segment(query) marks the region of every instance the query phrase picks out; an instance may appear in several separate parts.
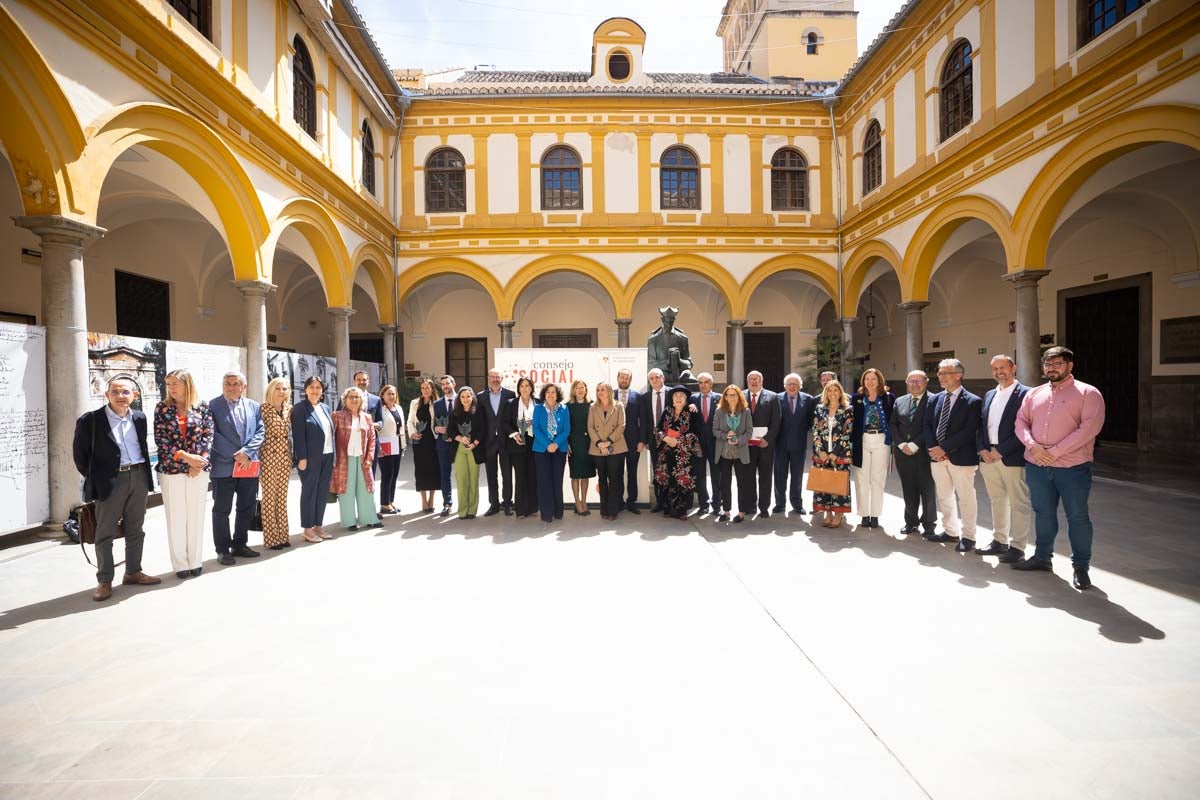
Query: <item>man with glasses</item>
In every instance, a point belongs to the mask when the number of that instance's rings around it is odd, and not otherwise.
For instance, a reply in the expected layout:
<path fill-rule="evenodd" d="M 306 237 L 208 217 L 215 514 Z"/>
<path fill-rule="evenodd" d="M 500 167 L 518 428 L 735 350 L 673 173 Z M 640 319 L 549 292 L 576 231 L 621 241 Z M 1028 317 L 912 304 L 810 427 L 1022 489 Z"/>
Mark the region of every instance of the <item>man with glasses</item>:
<path fill-rule="evenodd" d="M 904 499 L 904 526 L 900 533 L 907 535 L 919 533 L 923 527 L 926 538 L 934 538 L 937 516 L 936 499 L 937 495 L 924 433 L 925 422 L 933 397 L 927 392 L 928 382 L 924 370 L 913 370 L 907 375 L 906 384 L 908 393 L 896 400 L 889 421 L 889 429 L 892 433 L 896 469 L 899 475 Z"/>
<path fill-rule="evenodd" d="M 1052 571 L 1051 559 L 1058 530 L 1058 507 L 1060 499 L 1066 514 L 1074 573 L 1073 586 L 1081 591 L 1090 588 L 1089 568 L 1093 535 L 1088 506 L 1094 456 L 1094 443 L 1104 424 L 1105 404 L 1099 389 L 1073 378 L 1074 355 L 1070 349 L 1059 346 L 1048 349 L 1043 356 L 1042 367 L 1048 383 L 1030 390 L 1023 400 L 1015 424 L 1017 436 L 1025 445 L 1025 475 L 1035 519 L 1036 547 L 1034 556 L 1014 563 L 1014 569 L 1026 571 Z"/>
<path fill-rule="evenodd" d="M 937 375 L 944 391 L 936 397 L 925 421 L 925 442 L 928 448 L 939 508 L 942 517 L 943 533 L 936 535 L 924 534 L 927 541 L 944 542 L 958 540 L 956 551 L 964 554 L 974 549 L 977 517 L 977 503 L 974 481 L 979 459 L 976 449 L 976 436 L 981 417 L 982 400 L 961 385 L 965 370 L 961 360 L 950 358 L 939 362 Z"/>

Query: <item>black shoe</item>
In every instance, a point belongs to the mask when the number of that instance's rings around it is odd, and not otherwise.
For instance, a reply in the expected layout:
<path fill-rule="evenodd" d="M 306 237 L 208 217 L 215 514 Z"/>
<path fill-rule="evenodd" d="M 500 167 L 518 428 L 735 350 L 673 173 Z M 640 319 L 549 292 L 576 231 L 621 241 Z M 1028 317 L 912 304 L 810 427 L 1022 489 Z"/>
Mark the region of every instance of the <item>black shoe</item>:
<path fill-rule="evenodd" d="M 440 515 L 442 517 L 448 517 L 450 514 L 451 506 L 445 504 Z"/>
<path fill-rule="evenodd" d="M 660 513 L 663 511 L 663 507 L 659 504 L 654 504 L 651 509 L 651 513 Z"/>
<path fill-rule="evenodd" d="M 641 510 L 634 505 L 630 505 L 626 508 L 628 512 L 636 515 L 641 515 Z"/>
<path fill-rule="evenodd" d="M 718 517 L 718 521 L 725 522 L 729 521 L 729 514 L 722 512 Z"/>
<path fill-rule="evenodd" d="M 286 540 L 281 544 L 282 549 L 283 548 L 289 548 L 292 546 L 290 541 Z"/>
<path fill-rule="evenodd" d="M 1006 552 L 1000 556 L 999 561 L 1001 563 L 1005 563 L 1014 564 L 1020 561 L 1024 558 L 1024 551 L 1013 546 L 1009 546 Z"/>
<path fill-rule="evenodd" d="M 1006 554 L 1009 549 L 1007 545 L 1002 544 L 995 540 L 993 540 L 987 548 L 976 550 L 976 553 L 981 556 L 998 556 Z"/>
<path fill-rule="evenodd" d="M 744 514 L 739 514 L 732 519 L 732 523 L 741 523 L 745 521 L 745 517 Z"/>
<path fill-rule="evenodd" d="M 511 516 L 515 513 L 513 511 L 509 506 L 508 508 L 507 506 L 503 508 L 503 512 L 505 516 Z"/>
<path fill-rule="evenodd" d="M 941 543 L 958 542 L 960 538 L 944 533 L 938 534 L 926 534 L 925 537 L 929 542 Z"/>
<path fill-rule="evenodd" d="M 975 547 L 975 543 L 974 540 L 962 538 L 956 546 L 955 552 L 966 553 L 973 551 Z"/>
<path fill-rule="evenodd" d="M 476 514 L 468 514 L 463 517 L 463 519 L 472 520 L 476 518 Z"/>
<path fill-rule="evenodd" d="M 1052 566 L 1051 562 L 1034 557 L 1030 557 L 1011 564 L 1014 569 L 1022 571 L 1045 571 L 1052 572 Z"/>
<path fill-rule="evenodd" d="M 557 520 L 562 520 L 564 516 L 560 513 L 556 514 L 554 514 L 554 519 Z"/>
<path fill-rule="evenodd" d="M 175 573 L 177 578 L 182 580 L 187 578 L 191 575 L 189 571 L 185 570 L 186 571 L 180 571 Z"/>
<path fill-rule="evenodd" d="M 221 553 L 218 558 L 218 563 L 222 565 L 234 565 L 236 562 L 234 558 L 231 554 L 227 553 Z"/>
<path fill-rule="evenodd" d="M 1076 589 L 1082 591 L 1091 588 L 1092 584 L 1090 580 L 1088 567 L 1075 567 L 1072 584 Z"/>
<path fill-rule="evenodd" d="M 202 573 L 202 567 L 198 567 L 190 570 L 190 577 L 199 577 Z"/>
<path fill-rule="evenodd" d="M 771 509 L 773 513 L 780 514 L 785 513 L 786 507 L 782 504 L 777 504 Z"/>
<path fill-rule="evenodd" d="M 501 510 L 499 506 L 490 506 L 487 510 L 483 516 L 488 517 L 498 514 Z"/>
<path fill-rule="evenodd" d="M 359 527 L 360 526 L 354 525 L 346 528 L 345 529 L 345 530 L 350 531 L 357 531 Z"/>
<path fill-rule="evenodd" d="M 770 513 L 768 510 L 764 509 L 759 513 L 760 518 L 768 518 L 770 517 Z"/>
<path fill-rule="evenodd" d="M 700 504 L 698 507 L 697 512 L 699 515 L 703 515 L 709 513 L 709 508 L 707 504 Z"/>
<path fill-rule="evenodd" d="M 269 547 L 270 550 L 277 551 L 282 550 L 284 546 L 283 544 L 277 544 Z"/>
<path fill-rule="evenodd" d="M 805 510 L 804 506 L 793 507 L 793 513 L 800 515 L 807 515 L 809 512 Z"/>
<path fill-rule="evenodd" d="M 248 558 L 257 558 L 262 554 L 253 550 L 247 546 L 242 546 L 238 546 L 233 549 L 233 554 L 239 557 Z"/>
<path fill-rule="evenodd" d="M 914 527 L 905 525 L 899 532 L 902 535 L 908 536 L 919 532 L 919 528 Z"/>
<path fill-rule="evenodd" d="M 384 527 L 384 525 L 382 521 L 378 521 L 380 522 L 373 523 L 368 526 L 368 527 L 375 528 L 380 528 L 380 529 Z"/>

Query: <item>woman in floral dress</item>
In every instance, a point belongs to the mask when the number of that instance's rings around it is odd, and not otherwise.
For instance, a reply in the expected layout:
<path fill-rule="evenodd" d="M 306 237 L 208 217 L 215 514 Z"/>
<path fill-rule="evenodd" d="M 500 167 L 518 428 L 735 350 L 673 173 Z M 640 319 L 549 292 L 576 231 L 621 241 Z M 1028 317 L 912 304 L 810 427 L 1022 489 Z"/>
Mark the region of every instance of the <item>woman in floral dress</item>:
<path fill-rule="evenodd" d="M 677 386 L 668 391 L 669 404 L 662 416 L 655 433 L 659 444 L 654 473 L 655 483 L 659 486 L 665 515 L 678 519 L 686 519 L 696 486 L 692 468 L 692 458 L 701 456 L 699 438 L 692 430 L 692 414 L 687 409 L 689 394 L 685 387 Z"/>
<path fill-rule="evenodd" d="M 261 463 L 260 470 L 261 503 L 264 545 L 273 550 L 279 550 L 290 546 L 288 524 L 287 501 L 289 482 L 292 467 L 290 382 L 283 378 L 274 378 L 268 385 L 261 410 L 264 429 L 264 438 L 259 453 Z"/>
<path fill-rule="evenodd" d="M 848 400 L 839 381 L 831 380 L 823 389 L 820 402 L 815 411 L 812 430 L 813 444 L 813 467 L 832 468 L 849 474 L 852 461 L 852 447 L 851 442 L 853 415 Z M 847 481 L 847 495 L 832 495 L 821 492 L 814 492 L 813 505 L 814 513 L 823 512 L 822 525 L 826 527 L 839 527 L 842 523 L 844 514 L 851 510 L 851 500 Z"/>

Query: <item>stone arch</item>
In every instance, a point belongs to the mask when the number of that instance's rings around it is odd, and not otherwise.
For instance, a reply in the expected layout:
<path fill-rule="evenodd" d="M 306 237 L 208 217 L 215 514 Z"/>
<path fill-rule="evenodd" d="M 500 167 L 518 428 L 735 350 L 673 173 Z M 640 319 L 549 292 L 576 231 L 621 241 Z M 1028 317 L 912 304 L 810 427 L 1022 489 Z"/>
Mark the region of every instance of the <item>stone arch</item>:
<path fill-rule="evenodd" d="M 1051 159 L 1036 176 L 1017 208 L 1013 224 L 1018 241 L 1014 260 L 1010 259 L 1009 270 L 1048 268 L 1047 257 L 1050 240 L 1063 210 L 1074 194 L 1097 170 L 1119 157 L 1143 145 L 1160 142 L 1180 144 L 1200 151 L 1200 109 L 1171 105 L 1135 109 L 1101 121 L 1086 132 L 1078 136 Z"/>
<path fill-rule="evenodd" d="M 787 271 L 797 271 L 813 277 L 831 298 L 837 298 L 837 273 L 834 267 L 812 256 L 801 254 L 787 254 L 767 260 L 754 269 L 742 284 L 736 304 L 731 307 L 731 316 L 736 319 L 747 318 L 750 301 L 755 291 L 766 279 L 775 274 Z"/>
<path fill-rule="evenodd" d="M 353 291 L 353 283 L 360 269 L 365 268 L 374 288 L 379 322 L 383 325 L 394 324 L 397 320 L 393 297 L 394 274 L 391 265 L 391 260 L 380 246 L 373 242 L 363 242 L 351 258 L 352 269 L 348 294 Z"/>
<path fill-rule="evenodd" d="M 856 315 L 859 301 L 865 286 L 867 275 L 874 260 L 884 260 L 890 265 L 900 280 L 903 289 L 904 284 L 901 274 L 903 260 L 898 252 L 890 243 L 880 239 L 873 239 L 856 248 L 843 269 L 843 280 L 842 317 L 852 317 Z"/>
<path fill-rule="evenodd" d="M 738 307 L 739 285 L 725 267 L 707 258 L 693 254 L 684 253 L 663 256 L 652 260 L 641 267 L 627 283 L 617 311 L 618 318 L 632 318 L 634 301 L 639 293 L 653 278 L 671 271 L 680 270 L 694 273 L 710 281 L 720 293 L 728 308 L 732 310 Z"/>
<path fill-rule="evenodd" d="M 919 226 L 909 245 L 900 274 L 903 301 L 927 300 L 929 284 L 937 256 L 951 234 L 966 221 L 974 219 L 984 222 L 997 234 L 1003 246 L 1008 267 L 1012 270 L 1017 249 L 1010 216 L 1005 210 L 991 199 L 976 195 L 965 195 L 954 198 L 934 209 Z"/>
<path fill-rule="evenodd" d="M 23 207 L 27 215 L 57 214 L 81 211 L 74 196 L 67 165 L 75 161 L 86 146 L 86 139 L 74 112 L 55 78 L 35 46 L 6 8 L 0 5 L 0 106 L 5 110 L 0 116 L 0 136 L 21 192 Z"/>
<path fill-rule="evenodd" d="M 614 312 L 619 308 L 623 294 L 623 289 L 620 282 L 608 267 L 595 260 L 576 255 L 564 254 L 547 256 L 534 260 L 517 271 L 504 287 L 504 304 L 498 307 L 499 319 L 512 319 L 518 301 L 521 295 L 534 281 L 543 276 L 558 271 L 572 271 L 593 279 L 600 285 L 610 299 Z"/>
<path fill-rule="evenodd" d="M 174 162 L 192 177 L 211 200 L 219 216 L 237 280 L 265 280 L 269 274 L 269 263 L 263 259 L 262 245 L 267 240 L 270 227 L 250 179 L 234 155 L 216 133 L 196 118 L 171 107 L 155 103 L 138 103 L 112 109 L 88 129 L 94 130 L 80 159 L 71 169 L 73 183 L 77 188 L 77 199 L 87 222 L 94 225 L 98 213 L 102 185 L 116 159 L 129 148 L 140 145 L 156 151 Z"/>
<path fill-rule="evenodd" d="M 405 302 L 415 288 L 426 280 L 448 273 L 458 274 L 471 279 L 487 292 L 492 301 L 497 313 L 497 319 L 509 319 L 500 315 L 501 310 L 507 307 L 504 290 L 492 274 L 479 265 L 465 259 L 449 257 L 427 259 L 404 270 L 398 276 L 398 288 L 399 308 L 403 308 Z"/>
<path fill-rule="evenodd" d="M 281 235 L 290 227 L 294 227 L 306 240 L 316 255 L 319 264 L 310 265 L 321 281 L 329 307 L 350 307 L 354 272 L 350 268 L 349 254 L 335 223 L 324 207 L 307 198 L 294 198 L 283 206 L 272 227 L 270 239 L 264 247 L 264 263 L 271 263 Z"/>

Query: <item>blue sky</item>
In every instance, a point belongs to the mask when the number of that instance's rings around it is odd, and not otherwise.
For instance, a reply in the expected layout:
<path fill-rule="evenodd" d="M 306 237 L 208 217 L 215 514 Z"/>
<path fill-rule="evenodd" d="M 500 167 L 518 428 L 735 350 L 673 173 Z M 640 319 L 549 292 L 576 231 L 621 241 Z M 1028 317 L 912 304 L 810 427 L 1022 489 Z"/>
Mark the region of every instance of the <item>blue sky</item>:
<path fill-rule="evenodd" d="M 502 69 L 588 69 L 592 30 L 606 18 L 627 15 L 647 29 L 646 68 L 650 71 L 719 71 L 722 65 L 720 41 L 715 34 L 724 0 L 492 0 L 354 0 L 357 8 L 393 68 L 423 67 L 427 72 L 484 65 Z M 858 0 L 860 53 L 902 5 L 904 0 Z"/>

